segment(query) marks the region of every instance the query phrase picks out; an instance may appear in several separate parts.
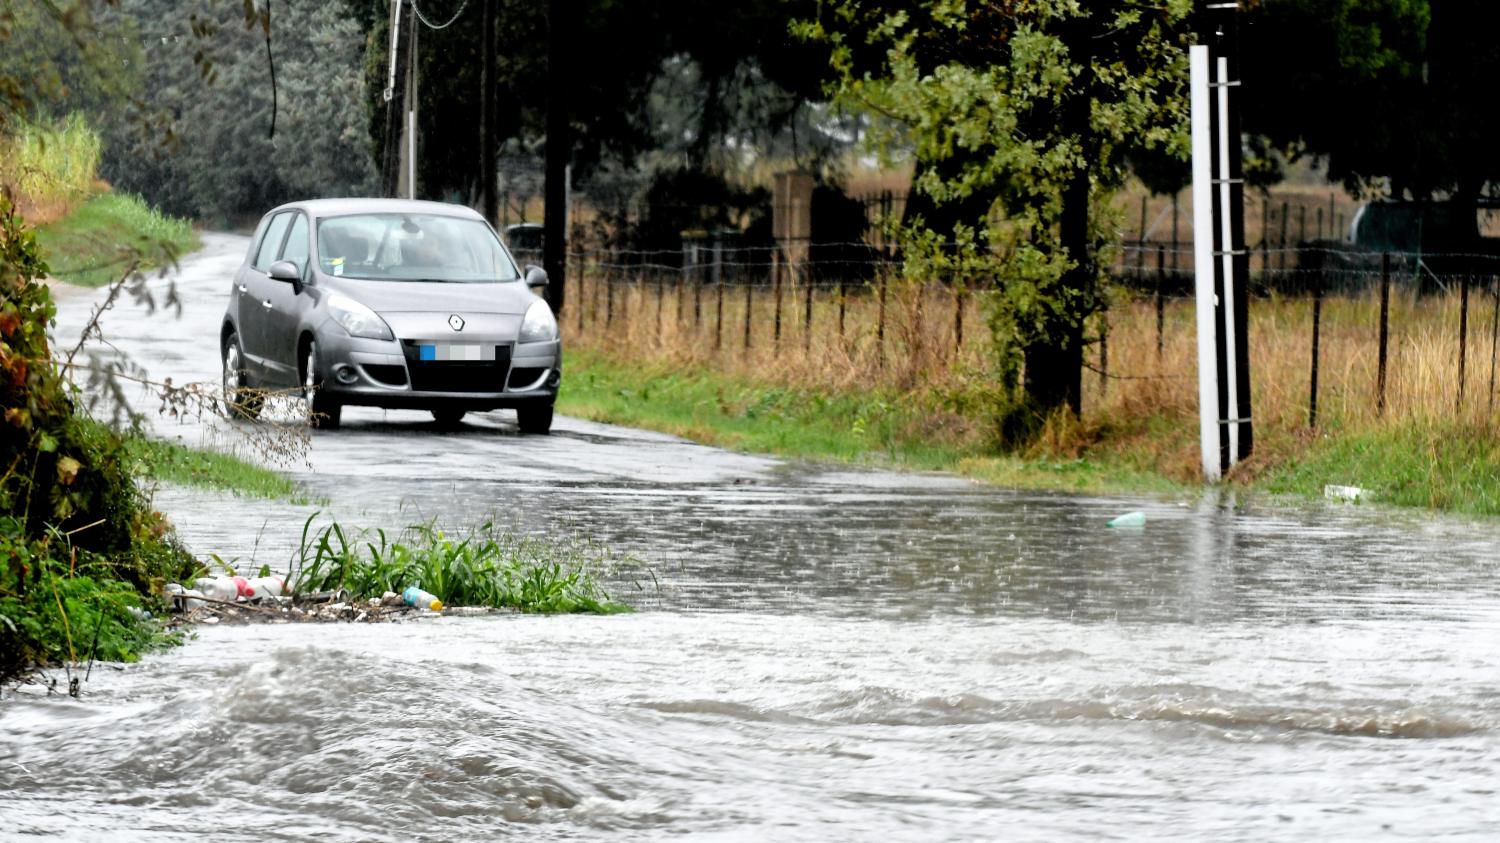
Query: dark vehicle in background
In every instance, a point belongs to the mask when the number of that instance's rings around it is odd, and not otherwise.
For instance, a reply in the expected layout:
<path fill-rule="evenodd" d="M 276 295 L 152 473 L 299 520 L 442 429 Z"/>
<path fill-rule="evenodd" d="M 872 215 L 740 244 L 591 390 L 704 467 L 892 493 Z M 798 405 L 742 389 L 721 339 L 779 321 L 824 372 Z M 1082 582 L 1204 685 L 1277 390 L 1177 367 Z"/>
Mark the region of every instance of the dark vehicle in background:
<path fill-rule="evenodd" d="M 544 226 L 536 223 L 519 223 L 506 226 L 504 230 L 505 243 L 517 260 L 524 263 L 539 264 L 543 263 L 544 239 Z"/>
<path fill-rule="evenodd" d="M 440 422 L 455 424 L 469 411 L 514 408 L 522 432 L 548 433 L 561 377 L 561 340 L 550 306 L 534 292 L 546 286 L 545 272 L 532 266 L 523 275 L 493 229 L 471 208 L 440 203 L 381 199 L 336 199 L 290 203 L 264 215 L 231 288 L 220 336 L 224 396 L 232 414 L 254 417 L 259 413 L 264 390 L 297 389 L 304 394 L 314 426 L 338 427 L 344 405 L 428 410 Z"/>

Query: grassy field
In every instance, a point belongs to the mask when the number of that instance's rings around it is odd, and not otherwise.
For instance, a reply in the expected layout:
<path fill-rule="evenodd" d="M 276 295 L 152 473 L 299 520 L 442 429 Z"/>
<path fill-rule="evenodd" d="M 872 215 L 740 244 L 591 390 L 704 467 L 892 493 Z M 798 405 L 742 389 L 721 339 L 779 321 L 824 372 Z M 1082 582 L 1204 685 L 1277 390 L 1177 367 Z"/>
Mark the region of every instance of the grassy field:
<path fill-rule="evenodd" d="M 722 446 L 794 457 L 918 469 L 942 469 L 1009 486 L 1104 492 L 1195 493 L 1199 482 L 1194 314 L 1190 300 L 1168 300 L 1163 305 L 1159 354 L 1155 301 L 1121 291 L 1108 315 L 1108 360 L 1096 345 L 1088 357 L 1082 419 L 1049 423 L 1038 441 L 1016 450 L 997 441 L 989 414 L 988 344 L 982 302 L 935 285 L 893 285 L 887 290 L 883 331 L 878 296 L 865 289 L 840 300 L 831 290 L 815 291 L 809 323 L 803 290 L 784 292 L 780 341 L 774 337 L 775 297 L 765 286 L 749 291 L 750 343 L 745 343 L 746 289 L 726 287 L 721 314 L 717 287 L 683 288 L 634 279 L 603 280 L 587 273 L 563 319 L 570 357 L 560 409 L 587 418 L 647 427 Z M 1490 420 L 1495 401 L 1497 302 L 1491 291 L 1472 291 L 1464 343 L 1460 346 L 1460 294 L 1416 297 L 1400 286 L 1391 298 L 1389 355 L 1383 410 L 1378 403 L 1378 296 L 1371 292 L 1327 297 L 1320 313 L 1318 426 L 1309 426 L 1312 302 L 1304 298 L 1256 298 L 1250 312 L 1256 454 L 1230 474 L 1229 483 L 1270 493 L 1317 497 L 1328 484 L 1361 486 L 1380 502 L 1478 514 L 1500 513 L 1500 427 Z"/>
<path fill-rule="evenodd" d="M 102 192 L 65 217 L 38 228 L 38 240 L 53 277 L 71 284 L 90 287 L 102 286 L 118 278 L 133 261 L 144 271 L 169 265 L 180 256 L 198 247 L 198 237 L 188 222 L 163 215 L 135 196 Z"/>

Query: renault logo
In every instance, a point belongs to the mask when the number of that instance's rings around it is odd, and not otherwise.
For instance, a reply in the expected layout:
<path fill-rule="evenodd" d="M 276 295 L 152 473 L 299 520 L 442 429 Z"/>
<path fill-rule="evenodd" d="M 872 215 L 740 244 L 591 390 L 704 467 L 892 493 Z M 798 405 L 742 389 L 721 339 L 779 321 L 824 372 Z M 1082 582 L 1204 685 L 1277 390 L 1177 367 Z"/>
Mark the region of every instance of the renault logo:
<path fill-rule="evenodd" d="M 461 316 L 454 314 L 448 318 L 448 323 L 452 329 L 457 332 L 463 330 L 465 323 Z"/>

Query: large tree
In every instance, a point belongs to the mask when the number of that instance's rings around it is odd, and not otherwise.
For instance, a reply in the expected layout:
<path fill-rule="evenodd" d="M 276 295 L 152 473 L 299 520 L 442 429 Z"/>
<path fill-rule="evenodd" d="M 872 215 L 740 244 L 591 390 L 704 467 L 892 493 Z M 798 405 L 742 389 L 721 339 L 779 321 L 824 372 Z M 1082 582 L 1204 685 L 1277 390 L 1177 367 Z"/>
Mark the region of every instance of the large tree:
<path fill-rule="evenodd" d="M 129 107 L 105 111 L 106 145 L 102 175 L 117 187 L 137 193 L 170 212 L 223 224 L 293 199 L 366 193 L 374 188 L 374 170 L 364 123 L 359 66 L 362 46 L 355 23 L 340 6 L 305 0 L 275 2 L 268 20 L 261 17 L 268 4 L 228 5 L 207 0 L 122 0 L 113 18 L 143 47 L 140 91 Z M 275 63 L 274 77 L 268 59 L 267 28 Z"/>
<path fill-rule="evenodd" d="M 1454 134 L 1455 125 L 1495 120 L 1486 109 L 1469 108 L 1448 94 L 1468 86 L 1484 84 L 1493 74 L 1469 77 L 1496 48 L 1481 44 L 1478 51 L 1429 41 L 1431 24 L 1445 20 L 1449 27 L 1484 4 L 1454 0 L 1436 0 L 1435 6 L 1460 13 L 1435 15 L 1427 0 L 1262 0 L 1242 16 L 1243 122 L 1246 132 L 1293 156 L 1309 154 L 1325 158 L 1330 180 L 1343 182 L 1352 194 L 1375 192 L 1424 198 L 1456 184 L 1455 168 L 1464 166 L 1442 147 L 1460 146 L 1462 133 Z M 1423 82 L 1423 68 L 1432 48 L 1440 48 L 1430 56 L 1429 84 Z M 1479 27 L 1470 38 L 1488 37 L 1489 27 Z"/>
<path fill-rule="evenodd" d="M 1127 154 L 1150 147 L 1183 156 L 1186 147 L 1185 38 L 1191 0 L 1009 0 L 1005 2 L 832 0 L 817 20 L 800 25 L 802 35 L 831 45 L 840 101 L 884 116 L 894 128 L 890 139 L 916 150 L 916 190 L 927 202 L 928 213 L 909 214 L 904 224 L 908 273 L 992 287 L 990 318 L 999 354 L 999 374 L 1011 394 L 1021 380 L 1012 420 L 1034 420 L 1063 406 L 1079 412 L 1086 323 L 1103 305 L 1100 255 L 1113 238 L 1103 216 L 1108 194 L 1123 181 Z"/>

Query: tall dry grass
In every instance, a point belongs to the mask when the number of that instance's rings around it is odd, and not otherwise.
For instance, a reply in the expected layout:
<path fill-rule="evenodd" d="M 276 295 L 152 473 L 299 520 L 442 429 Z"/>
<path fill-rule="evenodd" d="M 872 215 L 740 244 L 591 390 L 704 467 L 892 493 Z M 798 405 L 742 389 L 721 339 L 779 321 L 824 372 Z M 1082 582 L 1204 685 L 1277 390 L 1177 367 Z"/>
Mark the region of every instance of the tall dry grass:
<path fill-rule="evenodd" d="M 619 359 L 650 361 L 661 364 L 710 366 L 721 372 L 784 385 L 834 390 L 885 389 L 907 391 L 982 368 L 989 347 L 981 307 L 973 295 L 956 294 L 944 285 L 894 279 L 836 287 L 785 282 L 779 293 L 772 284 L 681 284 L 672 276 L 607 271 L 574 265 L 568 311 L 561 320 L 569 342 L 605 351 Z"/>
<path fill-rule="evenodd" d="M 978 406 L 991 384 L 986 373 L 991 346 L 981 297 L 956 295 L 948 286 L 895 279 L 838 290 L 814 288 L 809 326 L 807 287 L 788 283 L 781 292 L 779 341 L 776 335 L 776 296 L 773 286 L 677 284 L 675 277 L 623 274 L 575 266 L 564 328 L 568 343 L 605 353 L 613 359 L 672 369 L 700 367 L 770 385 L 844 392 L 873 391 L 929 397 L 938 394 L 951 406 Z M 1477 287 L 1470 292 L 1462 397 L 1460 393 L 1460 293 L 1421 297 L 1399 284 L 1391 294 L 1386 389 L 1382 411 L 1377 389 L 1380 292 L 1325 296 L 1322 300 L 1319 343 L 1318 429 L 1354 431 L 1414 424 L 1486 424 L 1497 402 L 1497 300 L 1494 289 Z M 1107 343 L 1091 347 L 1084 376 L 1083 417 L 1073 430 L 1049 432 L 1049 448 L 1072 452 L 1096 446 L 1153 449 L 1157 471 L 1187 479 L 1196 475 L 1197 441 L 1196 319 L 1193 300 L 1179 297 L 1163 302 L 1160 354 L 1154 296 L 1119 292 L 1105 320 Z M 1273 296 L 1251 299 L 1249 317 L 1253 412 L 1260 445 L 1272 462 L 1308 440 L 1313 299 Z M 883 320 L 880 290 L 886 289 Z"/>
<path fill-rule="evenodd" d="M 101 139 L 81 114 L 75 113 L 62 120 L 16 123 L 11 137 L 0 137 L 0 188 L 9 190 L 16 199 L 21 214 L 34 226 L 60 220 L 95 191 L 96 173 L 102 150 Z"/>

